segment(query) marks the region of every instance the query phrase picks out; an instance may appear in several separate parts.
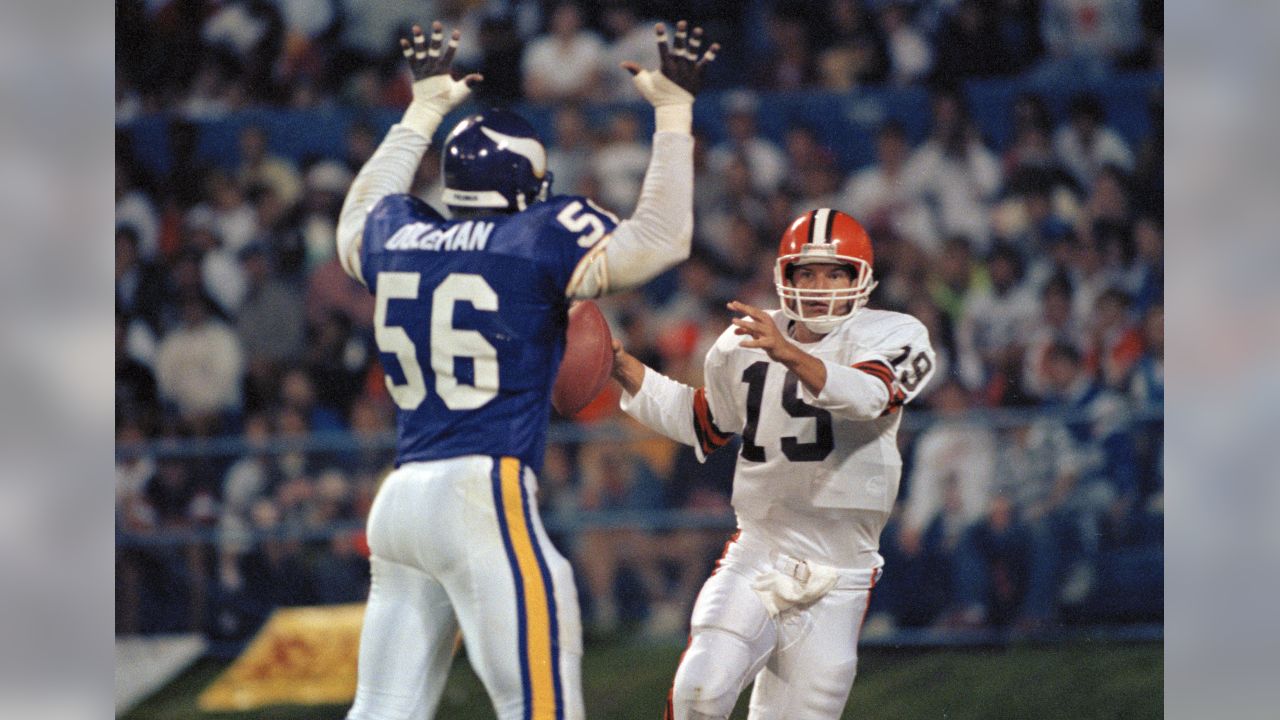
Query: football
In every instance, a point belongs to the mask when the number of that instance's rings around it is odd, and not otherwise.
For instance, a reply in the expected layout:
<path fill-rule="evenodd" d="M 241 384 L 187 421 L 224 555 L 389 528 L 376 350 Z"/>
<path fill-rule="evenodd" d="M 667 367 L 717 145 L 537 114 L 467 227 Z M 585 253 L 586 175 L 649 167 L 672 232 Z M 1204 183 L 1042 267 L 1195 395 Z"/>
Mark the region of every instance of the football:
<path fill-rule="evenodd" d="M 552 392 L 552 405 L 561 416 L 570 417 L 579 412 L 597 396 L 609 379 L 613 364 L 612 337 L 607 321 L 597 305 L 591 301 L 583 301 L 573 305 L 568 314 L 568 323 L 565 351 Z"/>

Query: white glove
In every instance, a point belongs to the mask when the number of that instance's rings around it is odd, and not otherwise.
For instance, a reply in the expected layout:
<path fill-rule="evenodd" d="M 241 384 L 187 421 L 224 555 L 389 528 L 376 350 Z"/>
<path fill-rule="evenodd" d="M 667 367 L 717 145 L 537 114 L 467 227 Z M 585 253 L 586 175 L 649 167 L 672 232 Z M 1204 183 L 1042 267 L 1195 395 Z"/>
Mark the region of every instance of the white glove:
<path fill-rule="evenodd" d="M 642 70 L 631 77 L 640 94 L 655 107 L 655 127 L 657 132 L 676 132 L 691 133 L 694 96 L 658 71 Z"/>
<path fill-rule="evenodd" d="M 430 140 L 446 114 L 463 102 L 469 95 L 471 90 L 465 80 L 454 80 L 449 74 L 438 74 L 414 82 L 412 86 L 413 98 L 400 123 Z"/>
<path fill-rule="evenodd" d="M 811 563 L 807 563 L 808 577 L 802 581 L 791 575 L 775 570 L 767 571 L 753 581 L 752 587 L 762 601 L 771 616 L 775 617 L 794 606 L 804 606 L 816 601 L 829 592 L 835 585 L 839 576 L 836 569 L 828 566 Z"/>

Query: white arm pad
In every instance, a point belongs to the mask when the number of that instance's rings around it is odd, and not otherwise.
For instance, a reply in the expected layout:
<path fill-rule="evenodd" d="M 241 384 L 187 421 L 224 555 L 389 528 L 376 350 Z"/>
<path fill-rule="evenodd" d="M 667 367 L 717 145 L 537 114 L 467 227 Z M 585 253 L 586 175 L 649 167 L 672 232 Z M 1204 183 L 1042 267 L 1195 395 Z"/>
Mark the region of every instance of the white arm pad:
<path fill-rule="evenodd" d="M 643 380 L 638 393 L 633 396 L 623 391 L 620 402 L 621 409 L 649 428 L 677 442 L 697 448 L 699 444 L 693 424 L 694 389 L 646 367 Z"/>
<path fill-rule="evenodd" d="M 337 230 L 337 249 L 339 262 L 349 276 L 367 285 L 362 273 L 360 255 L 365 222 L 371 209 L 386 195 L 408 192 L 423 156 L 429 144 L 429 138 L 401 124 L 392 125 L 386 137 L 355 178 L 345 198 Z"/>
<path fill-rule="evenodd" d="M 858 369 L 832 363 L 823 359 L 827 372 L 827 380 L 819 396 L 814 396 L 804 384 L 800 383 L 802 395 L 805 402 L 820 408 L 825 409 L 840 417 L 861 420 L 870 420 L 880 417 L 889 406 L 890 392 L 884 381 Z"/>
<path fill-rule="evenodd" d="M 588 266 L 579 270 L 583 280 L 571 288 L 573 297 L 588 298 L 638 287 L 672 266 L 686 259 L 690 254 L 693 223 L 692 205 L 693 185 L 693 137 L 685 133 L 655 132 L 651 159 L 637 206 L 632 216 L 618 225 L 608 239 L 603 252 L 584 258 Z"/>

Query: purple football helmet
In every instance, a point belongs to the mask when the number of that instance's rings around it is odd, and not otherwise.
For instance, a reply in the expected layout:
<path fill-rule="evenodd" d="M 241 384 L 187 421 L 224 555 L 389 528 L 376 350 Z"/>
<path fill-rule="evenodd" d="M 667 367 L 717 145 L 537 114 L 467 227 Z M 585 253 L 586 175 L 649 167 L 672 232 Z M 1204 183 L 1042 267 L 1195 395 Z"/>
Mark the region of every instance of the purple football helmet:
<path fill-rule="evenodd" d="M 547 199 L 550 193 L 552 175 L 547 169 L 546 151 L 531 125 L 519 115 L 507 110 L 495 108 L 467 117 L 456 125 L 445 140 L 442 159 L 444 179 L 443 201 L 453 211 L 465 209 L 492 209 L 511 212 L 523 210 L 531 204 Z"/>

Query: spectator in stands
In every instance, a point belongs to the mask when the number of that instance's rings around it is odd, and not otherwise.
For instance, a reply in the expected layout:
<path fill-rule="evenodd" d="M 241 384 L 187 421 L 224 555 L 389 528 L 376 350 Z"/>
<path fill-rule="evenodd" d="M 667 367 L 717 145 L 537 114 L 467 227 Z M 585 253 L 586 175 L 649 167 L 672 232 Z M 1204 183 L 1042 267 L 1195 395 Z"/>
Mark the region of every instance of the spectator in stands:
<path fill-rule="evenodd" d="M 864 9 L 856 0 L 832 0 L 828 5 L 822 34 L 829 42 L 818 54 L 817 63 L 821 87 L 842 93 L 868 83 L 881 81 L 886 74 L 888 63 L 883 40 Z"/>
<path fill-rule="evenodd" d="M 972 290 L 965 298 L 957 333 L 958 373 L 966 387 L 975 391 L 983 389 L 999 398 L 1011 399 L 1009 393 L 1020 394 L 1019 380 L 1024 344 L 1039 314 L 1038 299 L 1034 291 L 1025 284 L 1022 257 L 1016 250 L 1007 244 L 997 244 L 987 264 L 990 283 Z M 994 396 L 988 395 L 988 404 L 1004 404 L 990 402 Z"/>
<path fill-rule="evenodd" d="M 115 466 L 115 481 L 116 522 L 119 526 L 131 531 L 143 530 L 153 524 L 152 512 L 145 498 L 146 489 L 151 483 L 157 471 L 157 463 L 150 453 L 142 453 L 117 458 Z M 148 439 L 139 423 L 131 419 L 118 423 L 116 434 L 116 447 L 142 444 Z"/>
<path fill-rule="evenodd" d="M 375 298 L 346 274 L 336 256 L 318 267 L 309 275 L 306 293 L 306 303 L 309 324 L 321 323 L 331 312 L 339 312 L 360 332 L 371 332 Z"/>
<path fill-rule="evenodd" d="M 304 369 L 294 367 L 283 374 L 280 385 L 280 403 L 286 408 L 295 411 L 305 418 L 308 430 L 319 432 L 331 432 L 345 429 L 346 425 L 342 413 L 337 409 L 318 402 L 316 390 L 313 382 Z"/>
<path fill-rule="evenodd" d="M 139 171 L 130 166 L 127 160 L 117 160 L 115 178 L 115 222 L 117 227 L 131 227 L 136 235 L 137 254 L 145 262 L 154 262 L 159 259 L 159 219 L 152 198 L 141 186 L 137 178 Z"/>
<path fill-rule="evenodd" d="M 1083 323 L 1089 318 L 1096 305 L 1098 298 L 1108 289 L 1122 286 L 1123 280 L 1121 269 L 1108 263 L 1108 255 L 1101 239 L 1095 236 L 1091 227 L 1088 232 L 1080 234 L 1072 246 L 1068 258 L 1068 271 L 1073 293 L 1073 314 L 1077 320 Z"/>
<path fill-rule="evenodd" d="M 127 419 L 131 422 L 150 423 L 155 420 L 154 415 L 158 402 L 158 398 L 154 376 L 150 368 L 131 355 L 128 350 L 128 326 L 125 318 L 118 310 L 115 314 L 115 409 L 117 424 L 123 425 L 123 420 Z"/>
<path fill-rule="evenodd" d="M 1048 281 L 1041 292 L 1041 313 L 1038 321 L 1028 336 L 1023 361 L 1022 379 L 1024 388 L 1035 397 L 1044 398 L 1050 393 L 1047 365 L 1051 349 L 1059 345 L 1077 347 L 1083 344 L 1085 337 L 1083 327 L 1072 312 L 1072 288 L 1069 279 L 1064 274 L 1056 274 Z"/>
<path fill-rule="evenodd" d="M 192 506 L 198 488 L 189 473 L 187 465 L 179 459 L 168 458 L 159 460 L 155 474 L 148 480 L 142 491 L 150 511 L 154 514 L 156 527 L 174 529 L 188 528 L 194 526 Z"/>
<path fill-rule="evenodd" d="M 1094 181 L 1105 165 L 1114 165 L 1126 171 L 1133 170 L 1135 160 L 1131 149 L 1118 132 L 1106 125 L 1106 113 L 1098 97 L 1091 93 L 1081 93 L 1072 98 L 1068 112 L 1068 120 L 1054 133 L 1053 144 L 1058 158 L 1083 189 L 1092 187 Z"/>
<path fill-rule="evenodd" d="M 990 3 L 985 3 L 978 0 L 960 0 L 953 13 L 946 17 L 937 35 L 937 60 L 935 64 L 935 77 L 943 81 L 953 82 L 972 77 L 985 77 L 1008 72 L 1009 64 L 1006 55 L 1006 45 L 999 32 L 996 15 Z"/>
<path fill-rule="evenodd" d="M 336 409 L 343 414 L 349 412 L 353 403 L 361 393 L 367 370 L 372 360 L 368 338 L 355 333 L 352 324 L 346 315 L 337 311 L 331 311 L 310 327 L 304 364 L 308 376 L 313 379 L 317 393 L 317 399 L 322 405 Z"/>
<path fill-rule="evenodd" d="M 639 95 L 625 70 L 620 65 L 626 61 L 644 67 L 656 67 L 659 60 L 655 43 L 652 38 L 655 21 L 641 19 L 633 3 L 622 0 L 612 0 L 606 2 L 603 11 L 602 23 L 609 39 L 603 70 L 604 85 L 611 100 L 619 102 L 639 101 Z"/>
<path fill-rule="evenodd" d="M 215 303 L 220 314 L 224 317 L 234 317 L 239 310 L 248 290 L 247 278 L 236 253 L 245 245 L 232 246 L 224 242 L 216 214 L 207 205 L 198 205 L 188 212 L 184 224 L 184 248 L 199 257 L 200 286 Z"/>
<path fill-rule="evenodd" d="M 975 252 L 985 253 L 991 241 L 987 207 L 1002 184 L 998 159 L 984 144 L 968 115 L 958 90 L 943 89 L 934 93 L 932 100 L 933 126 L 930 136 L 913 154 L 903 172 L 905 183 L 911 194 L 936 209 L 936 221 L 943 236 L 964 235 L 973 243 Z"/>
<path fill-rule="evenodd" d="M 349 125 L 344 136 L 344 152 L 342 160 L 353 177 L 368 160 L 376 150 L 379 140 L 379 135 L 371 123 L 364 119 L 358 119 Z"/>
<path fill-rule="evenodd" d="M 592 161 L 592 173 L 600 181 L 602 193 L 599 197 L 606 209 L 625 216 L 632 212 L 639 197 L 649 160 L 650 151 L 647 145 L 641 142 L 639 120 L 635 113 L 627 110 L 619 110 L 610 117 L 603 145 L 594 151 Z"/>
<path fill-rule="evenodd" d="M 583 176 L 590 172 L 592 157 L 592 136 L 587 119 L 581 108 L 571 105 L 558 107 L 553 117 L 553 128 L 554 144 L 549 147 L 547 153 L 548 168 L 553 172 L 556 185 L 565 193 L 578 194 Z"/>
<path fill-rule="evenodd" d="M 1059 541 L 1067 574 L 1061 593 L 1062 602 L 1076 606 L 1088 599 L 1094 585 L 1097 557 L 1107 539 L 1121 533 L 1136 505 L 1138 490 L 1136 447 L 1131 433 L 1128 405 L 1124 397 L 1109 389 L 1088 370 L 1078 349 L 1067 345 L 1057 345 L 1049 349 L 1047 363 L 1048 394 L 1043 407 L 1049 411 L 1068 415 L 1067 428 L 1076 444 L 1085 449 L 1078 481 L 1063 504 L 1065 519 Z"/>
<path fill-rule="evenodd" d="M 271 608 L 315 604 L 314 582 L 306 567 L 300 541 L 290 536 L 282 521 L 282 510 L 272 499 L 262 498 L 255 502 L 250 511 L 251 528 L 258 541 L 238 561 L 238 569 L 243 579 L 245 596 L 260 600 L 261 619 L 265 619 Z"/>
<path fill-rule="evenodd" d="M 728 254 L 728 235 L 736 219 L 740 218 L 751 224 L 753 228 L 764 224 L 767 209 L 765 200 L 755 188 L 747 162 L 743 156 L 733 156 L 713 181 L 699 184 L 707 188 L 700 197 L 695 199 L 695 241 L 700 246 L 709 248 L 719 258 Z M 759 261 L 758 254 L 752 253 L 751 257 L 740 259 L 754 263 Z M 793 217 L 788 206 L 787 217 Z"/>
<path fill-rule="evenodd" d="M 1057 580 L 1060 560 L 1059 535 L 1064 512 L 1080 473 L 1081 454 L 1063 424 L 1051 418 L 1042 418 L 1030 424 L 1014 427 L 1000 444 L 996 467 L 996 490 L 982 519 L 968 530 L 957 551 L 952 575 L 957 591 L 957 612 L 950 620 L 963 626 L 987 623 L 1004 624 L 1012 620 L 1018 631 L 1035 631 L 1055 620 Z"/>
<path fill-rule="evenodd" d="M 1023 94 L 1015 102 L 1013 110 L 1014 126 L 1013 138 L 1002 159 L 1002 166 L 1010 191 L 1025 191 L 1033 187 L 1043 186 L 1046 192 L 1054 195 L 1066 191 L 1078 193 L 1080 189 L 1075 178 L 1064 169 L 1056 154 L 1053 144 L 1052 120 L 1043 99 L 1037 94 Z"/>
<path fill-rule="evenodd" d="M 1061 215 L 1055 205 L 1051 181 L 1047 175 L 1039 174 L 1030 177 L 1020 198 L 1020 206 L 1025 218 L 1022 229 L 1014 234 L 1012 242 L 1028 264 L 1027 281 L 1031 288 L 1042 289 L 1052 276 L 1065 270 L 1065 265 L 1060 266 L 1056 254 L 1065 253 L 1074 241 L 1071 224 Z"/>
<path fill-rule="evenodd" d="M 354 176 L 344 165 L 334 160 L 323 160 L 315 163 L 306 171 L 300 218 L 296 221 L 305 253 L 305 268 L 309 270 L 319 267 L 334 256 L 336 222 L 344 196 Z"/>
<path fill-rule="evenodd" d="M 934 61 L 933 50 L 925 36 L 912 24 L 909 6 L 899 0 L 894 0 L 885 4 L 880 11 L 880 23 L 888 52 L 889 68 L 889 81 L 900 86 L 912 85 L 926 76 L 931 69 Z"/>
<path fill-rule="evenodd" d="M 773 6 L 765 27 L 768 37 L 769 51 L 753 58 L 753 66 L 749 75 L 751 83 L 760 89 L 774 91 L 792 91 L 801 89 L 811 84 L 815 77 L 814 59 L 811 52 L 808 29 L 804 18 L 796 8 L 782 4 Z"/>
<path fill-rule="evenodd" d="M 378 443 L 394 432 L 394 421 L 388 401 L 363 394 L 349 403 L 348 426 L 361 449 L 347 457 L 344 464 L 356 478 L 379 475 L 391 468 L 392 461 Z M 359 509 L 359 481 L 354 492 L 357 497 L 353 501 L 353 509 Z M 328 389 L 321 385 L 318 393 L 323 397 Z M 357 516 L 361 518 L 367 517 L 357 512 Z"/>
<path fill-rule="evenodd" d="M 417 20 L 422 9 L 399 0 L 338 0 L 340 14 L 337 56 L 333 67 L 334 77 L 330 84 L 336 87 L 355 68 L 376 66 L 387 59 L 387 52 L 397 34 Z"/>
<path fill-rule="evenodd" d="M 1084 80 L 1095 82 L 1104 77 L 1112 65 L 1136 49 L 1142 39 L 1137 0 L 1044 0 L 1041 16 L 1041 34 L 1049 55 L 1035 71 L 1034 76 L 1037 82 L 1047 87 Z"/>
<path fill-rule="evenodd" d="M 474 71 L 484 76 L 485 80 L 473 89 L 477 103 L 484 105 L 506 106 L 523 99 L 522 77 L 511 69 L 519 67 L 525 51 L 524 41 L 517 30 L 514 18 L 505 13 L 487 15 L 480 22 L 476 47 L 479 52 L 478 62 L 473 66 L 462 63 L 462 58 L 454 58 L 463 71 Z M 465 42 L 460 45 L 460 49 L 470 48 L 473 43 Z"/>
<path fill-rule="evenodd" d="M 830 148 L 820 141 L 814 128 L 802 123 L 793 123 L 785 133 L 784 144 L 788 172 L 780 191 L 793 198 L 793 214 L 799 215 L 814 207 L 836 207 L 841 178 L 836 166 L 836 159 Z"/>
<path fill-rule="evenodd" d="M 258 365 L 276 367 L 300 358 L 304 347 L 306 318 L 302 295 L 295 287 L 274 275 L 266 247 L 254 242 L 240 251 L 240 258 L 248 283 L 247 295 L 236 318 L 236 330 L 251 370 Z"/>
<path fill-rule="evenodd" d="M 153 336 L 161 330 L 160 311 L 164 289 L 164 282 L 159 268 L 142 258 L 138 231 L 131 225 L 117 225 L 115 232 L 115 298 L 116 310 L 130 326 L 135 321 L 144 324 L 138 331 L 144 331 Z"/>
<path fill-rule="evenodd" d="M 600 85 L 607 56 L 604 44 L 594 32 L 584 29 L 580 8 L 573 2 L 560 2 L 551 11 L 548 26 L 548 34 L 535 39 L 527 46 L 522 61 L 524 96 L 532 101 L 542 103 L 561 101 L 587 101 L 601 98 Z"/>
<path fill-rule="evenodd" d="M 268 144 L 269 139 L 265 128 L 259 125 L 248 125 L 241 132 L 239 138 L 240 162 L 236 172 L 236 178 L 242 187 L 249 188 L 255 185 L 263 185 L 271 187 L 286 205 L 291 205 L 298 199 L 302 190 L 302 181 L 292 162 L 280 156 L 269 153 Z"/>
<path fill-rule="evenodd" d="M 1149 308 L 1143 318 L 1142 326 L 1143 340 L 1143 353 L 1136 363 L 1130 385 L 1130 393 L 1142 406 L 1161 405 L 1164 401 L 1164 312 L 1162 304 L 1156 304 Z"/>
<path fill-rule="evenodd" d="M 233 175 L 220 169 L 216 169 L 207 176 L 205 195 L 208 201 L 199 205 L 194 210 L 212 212 L 212 227 L 225 248 L 234 253 L 251 241 L 258 231 L 255 211 L 247 201 L 246 188 L 239 183 Z"/>
<path fill-rule="evenodd" d="M 591 601 L 591 621 L 599 631 L 613 630 L 624 617 L 620 612 L 619 598 L 615 592 L 624 565 L 639 576 L 645 597 L 637 598 L 642 607 L 661 595 L 663 587 L 659 567 L 644 551 L 648 546 L 646 531 L 626 526 L 592 528 L 579 533 L 577 558 Z M 621 512 L 655 510 L 663 508 L 662 483 L 639 456 L 612 445 L 584 446 L 579 457 L 582 477 L 579 495 L 581 509 L 590 512 Z"/>
<path fill-rule="evenodd" d="M 279 7 L 276 3 L 247 0 L 226 2 L 213 9 L 202 24 L 201 39 L 234 67 L 245 79 L 246 86 L 251 92 L 254 99 L 261 101 L 277 101 L 279 97 L 275 83 L 274 66 L 284 44 L 284 20 Z"/>
<path fill-rule="evenodd" d="M 1086 334 L 1085 363 L 1096 371 L 1104 383 L 1112 389 L 1123 390 L 1129 386 L 1131 370 L 1144 352 L 1142 334 L 1132 314 L 1130 297 L 1122 290 L 1110 287 L 1098 297 Z"/>
<path fill-rule="evenodd" d="M 778 189 L 786 176 L 787 169 L 786 156 L 776 144 L 758 134 L 756 123 L 756 115 L 759 103 L 755 95 L 745 91 L 734 91 L 725 95 L 722 101 L 725 113 L 725 129 L 728 137 L 711 149 L 707 158 L 709 170 L 717 174 L 723 173 L 734 156 L 741 156 L 745 161 L 757 193 L 767 195 Z"/>
<path fill-rule="evenodd" d="M 244 425 L 244 439 L 250 450 L 232 465 L 223 478 L 221 486 L 222 510 L 222 524 L 247 528 L 251 506 L 260 498 L 272 496 L 275 488 L 283 479 L 272 455 L 267 452 L 266 446 L 273 439 L 270 419 L 266 414 L 257 413 L 247 416 Z"/>
<path fill-rule="evenodd" d="M 233 110 L 242 107 L 246 100 L 246 87 L 225 61 L 211 55 L 205 55 L 177 107 L 177 112 L 185 119 L 195 121 L 217 120 L 223 118 Z"/>
<path fill-rule="evenodd" d="M 990 282 L 984 266 L 974 262 L 971 244 L 964 236 L 954 236 L 946 240 L 936 261 L 929 268 L 927 283 L 928 294 L 939 309 L 943 311 L 954 326 L 958 326 L 962 318 L 965 297 L 982 291 Z"/>
<path fill-rule="evenodd" d="M 1079 221 L 1089 223 L 1095 236 L 1106 244 L 1114 237 L 1123 248 L 1126 256 L 1131 254 L 1130 226 L 1133 220 L 1129 176 L 1116 165 L 1105 165 L 1095 178 Z"/>
<path fill-rule="evenodd" d="M 932 255 L 940 249 L 940 238 L 929 209 L 905 183 L 903 173 L 911 151 L 904 128 L 900 123 L 890 120 L 879 128 L 876 138 L 876 162 L 856 172 L 846 180 L 839 203 L 870 230 L 873 236 L 880 237 L 882 233 L 889 232 L 912 243 Z"/>
<path fill-rule="evenodd" d="M 181 301 L 183 323 L 169 332 L 160 343 L 156 364 L 157 388 L 162 400 L 172 406 L 181 418 L 197 435 L 210 435 L 219 430 L 230 429 L 241 407 L 241 385 L 244 369 L 244 356 L 238 338 L 226 324 L 212 317 L 207 300 L 198 296 L 190 296 Z"/>
<path fill-rule="evenodd" d="M 944 579 L 950 575 L 951 558 L 965 532 L 986 513 L 992 490 L 996 443 L 989 428 L 964 417 L 971 404 L 962 385 L 950 379 L 934 391 L 931 405 L 943 416 L 922 433 L 916 442 L 911 473 L 904 484 L 906 497 L 899 515 L 883 535 L 881 551 L 897 570 L 894 579 L 884 576 L 884 593 L 889 596 L 883 609 L 898 623 L 927 624 L 950 602 L 952 589 Z"/>
<path fill-rule="evenodd" d="M 1133 262 L 1125 273 L 1124 287 L 1131 293 L 1134 299 L 1134 310 L 1139 313 L 1143 313 L 1153 306 L 1163 304 L 1164 292 L 1164 278 L 1163 233 L 1158 220 L 1151 216 L 1142 216 L 1134 225 L 1133 234 L 1135 257 Z"/>

